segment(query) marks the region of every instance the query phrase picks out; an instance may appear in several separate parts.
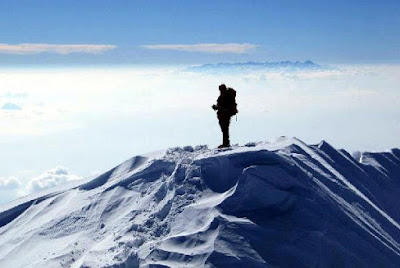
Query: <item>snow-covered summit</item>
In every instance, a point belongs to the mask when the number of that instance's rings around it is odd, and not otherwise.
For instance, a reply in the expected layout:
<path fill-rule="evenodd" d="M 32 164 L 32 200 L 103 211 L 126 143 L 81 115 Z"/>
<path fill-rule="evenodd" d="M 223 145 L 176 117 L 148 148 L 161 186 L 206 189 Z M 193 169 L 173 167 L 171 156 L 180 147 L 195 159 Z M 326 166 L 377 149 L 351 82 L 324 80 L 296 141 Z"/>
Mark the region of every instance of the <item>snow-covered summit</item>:
<path fill-rule="evenodd" d="M 147 155 L 134 157 L 96 178 L 77 185 L 57 189 L 44 195 L 24 198 L 0 209 L 0 267 L 373 267 L 398 267 L 400 263 L 400 180 L 400 150 L 396 149 L 383 153 L 363 153 L 359 162 L 344 150 L 337 150 L 324 141 L 317 145 L 307 145 L 297 139 L 282 137 L 273 142 L 250 143 L 221 151 L 201 146 L 170 149 Z"/>

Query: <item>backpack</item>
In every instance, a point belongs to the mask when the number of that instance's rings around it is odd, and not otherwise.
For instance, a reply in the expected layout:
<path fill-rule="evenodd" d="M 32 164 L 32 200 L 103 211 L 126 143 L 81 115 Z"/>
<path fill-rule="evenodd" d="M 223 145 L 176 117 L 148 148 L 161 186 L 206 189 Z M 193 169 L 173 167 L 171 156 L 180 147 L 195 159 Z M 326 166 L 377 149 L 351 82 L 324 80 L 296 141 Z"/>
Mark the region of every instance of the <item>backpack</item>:
<path fill-rule="evenodd" d="M 228 88 L 227 91 L 226 96 L 228 112 L 229 112 L 230 116 L 236 115 L 238 113 L 236 99 L 236 91 L 232 88 Z"/>

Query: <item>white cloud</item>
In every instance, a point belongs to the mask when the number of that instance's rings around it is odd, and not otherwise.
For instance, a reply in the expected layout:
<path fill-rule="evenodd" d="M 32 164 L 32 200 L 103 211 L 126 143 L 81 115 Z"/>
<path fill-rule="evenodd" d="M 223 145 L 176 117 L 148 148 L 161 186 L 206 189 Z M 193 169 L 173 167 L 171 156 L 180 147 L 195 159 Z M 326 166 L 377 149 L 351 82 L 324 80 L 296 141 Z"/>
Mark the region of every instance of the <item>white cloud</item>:
<path fill-rule="evenodd" d="M 145 45 L 141 46 L 146 49 L 159 50 L 171 50 L 182 51 L 193 52 L 214 53 L 227 53 L 242 54 L 254 49 L 258 46 L 257 45 L 246 43 L 238 44 L 240 43 L 227 43 L 223 44 L 211 43 L 202 43 L 198 44 L 194 44 L 190 45 L 184 44 L 167 44 Z"/>
<path fill-rule="evenodd" d="M 8 98 L 25 98 L 29 96 L 26 92 L 9 92 L 11 91 L 7 92 L 7 93 L 3 95 L 3 97 Z"/>
<path fill-rule="evenodd" d="M 70 181 L 82 179 L 82 177 L 73 174 L 69 174 L 67 168 L 59 166 L 53 169 L 46 171 L 38 176 L 33 178 L 28 182 L 24 188 L 19 191 L 18 195 L 21 196 L 37 192 L 57 186 L 66 183 Z"/>
<path fill-rule="evenodd" d="M 4 178 L 0 177 L 0 190 L 11 190 L 19 188 L 21 184 L 17 177 L 12 177 Z"/>
<path fill-rule="evenodd" d="M 21 106 L 18 105 L 13 103 L 5 103 L 1 108 L 1 109 L 6 110 L 20 110 L 22 109 Z"/>
<path fill-rule="evenodd" d="M 22 55 L 29 54 L 50 53 L 61 54 L 80 53 L 84 53 L 97 54 L 109 50 L 115 49 L 117 47 L 114 45 L 105 45 L 83 44 L 47 44 L 29 43 L 25 43 L 12 45 L 8 44 L 0 43 L 0 54 L 17 54 Z"/>

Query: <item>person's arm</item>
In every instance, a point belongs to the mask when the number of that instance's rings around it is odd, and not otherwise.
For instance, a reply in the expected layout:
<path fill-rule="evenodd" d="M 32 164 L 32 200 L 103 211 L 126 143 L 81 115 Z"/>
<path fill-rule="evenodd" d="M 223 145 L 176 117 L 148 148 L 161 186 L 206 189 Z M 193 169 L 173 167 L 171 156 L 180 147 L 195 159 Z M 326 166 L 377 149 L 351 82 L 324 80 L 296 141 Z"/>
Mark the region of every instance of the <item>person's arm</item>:
<path fill-rule="evenodd" d="M 220 108 L 220 96 L 217 100 L 217 104 L 213 104 L 212 107 L 213 110 L 218 111 Z"/>

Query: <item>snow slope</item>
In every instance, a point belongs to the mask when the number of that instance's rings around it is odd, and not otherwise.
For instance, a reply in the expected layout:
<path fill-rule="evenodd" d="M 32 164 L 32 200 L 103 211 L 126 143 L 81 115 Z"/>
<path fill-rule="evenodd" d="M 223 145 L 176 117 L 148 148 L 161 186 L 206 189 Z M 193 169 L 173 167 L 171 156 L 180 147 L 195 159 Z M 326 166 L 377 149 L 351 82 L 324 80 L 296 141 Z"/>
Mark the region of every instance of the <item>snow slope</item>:
<path fill-rule="evenodd" d="M 324 141 L 317 145 L 307 145 L 297 139 L 282 137 L 273 142 L 252 143 L 222 151 L 208 149 L 204 146 L 175 148 L 146 155 L 134 157 L 96 178 L 36 196 L 26 197 L 0 208 L 0 267 L 400 267 L 400 150 L 396 149 L 383 153 L 363 153 L 359 163 L 345 151 L 335 149 Z"/>

